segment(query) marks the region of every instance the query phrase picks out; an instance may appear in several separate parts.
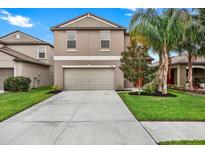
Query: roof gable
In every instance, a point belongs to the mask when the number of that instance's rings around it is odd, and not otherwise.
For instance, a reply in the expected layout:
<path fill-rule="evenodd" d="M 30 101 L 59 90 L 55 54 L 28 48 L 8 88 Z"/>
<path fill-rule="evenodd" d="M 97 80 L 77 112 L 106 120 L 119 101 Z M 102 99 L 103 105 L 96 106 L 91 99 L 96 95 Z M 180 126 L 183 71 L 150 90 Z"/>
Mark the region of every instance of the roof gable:
<path fill-rule="evenodd" d="M 66 28 L 117 28 L 115 29 L 121 28 L 125 29 L 125 28 L 119 25 L 107 20 L 95 15 L 88 13 L 86 14 L 85 14 L 70 20 L 60 24 L 52 27 L 51 29 Z"/>
<path fill-rule="evenodd" d="M 53 48 L 53 45 L 47 42 L 30 35 L 20 31 L 15 31 L 13 32 L 8 34 L 4 36 L 0 37 L 0 42 L 1 44 L 10 45 L 48 45 Z M 20 38 L 17 38 L 17 36 L 18 34 L 19 35 L 18 37 Z"/>
<path fill-rule="evenodd" d="M 20 31 L 15 31 L 13 32 L 8 34 L 0 38 L 0 40 L 4 41 L 5 42 L 35 42 L 33 43 L 38 42 L 45 42 L 39 39 L 29 35 Z"/>

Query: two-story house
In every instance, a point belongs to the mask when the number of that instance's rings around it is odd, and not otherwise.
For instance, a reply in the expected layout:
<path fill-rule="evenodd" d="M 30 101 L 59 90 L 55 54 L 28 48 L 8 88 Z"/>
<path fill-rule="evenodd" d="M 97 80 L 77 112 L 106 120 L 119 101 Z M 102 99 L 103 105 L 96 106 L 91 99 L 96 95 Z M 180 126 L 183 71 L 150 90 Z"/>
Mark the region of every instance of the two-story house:
<path fill-rule="evenodd" d="M 83 15 L 55 26 L 50 27 L 54 34 L 54 85 L 59 85 L 62 89 L 69 90 L 91 90 L 114 89 L 119 89 L 124 88 L 124 79 L 123 72 L 119 69 L 120 63 L 121 53 L 125 51 L 129 41 L 129 37 L 126 33 L 126 28 L 102 18 L 92 14 L 88 13 Z"/>
<path fill-rule="evenodd" d="M 3 83 L 5 79 L 11 76 L 23 76 L 28 77 L 32 80 L 31 87 L 38 87 L 48 85 L 52 85 L 53 83 L 53 47 L 50 43 L 46 42 L 34 37 L 20 31 L 15 31 L 4 36 L 0 37 L 0 90 L 4 89 Z"/>

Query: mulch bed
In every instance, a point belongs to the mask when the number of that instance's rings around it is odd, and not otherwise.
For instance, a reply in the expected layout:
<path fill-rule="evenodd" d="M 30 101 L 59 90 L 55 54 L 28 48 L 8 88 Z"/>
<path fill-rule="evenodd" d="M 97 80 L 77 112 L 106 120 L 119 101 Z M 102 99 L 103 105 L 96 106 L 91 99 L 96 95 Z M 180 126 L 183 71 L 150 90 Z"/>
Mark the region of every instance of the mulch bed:
<path fill-rule="evenodd" d="M 50 91 L 46 93 L 48 94 L 57 94 L 63 91 L 61 90 L 58 90 L 54 91 Z"/>
<path fill-rule="evenodd" d="M 149 94 L 142 92 L 141 91 L 140 95 L 137 93 L 139 92 L 130 92 L 129 94 L 131 95 L 144 96 L 150 96 L 163 97 L 176 97 L 178 96 L 170 93 L 169 93 L 165 95 L 159 92 L 154 92 L 156 93 Z"/>
<path fill-rule="evenodd" d="M 177 90 L 190 93 L 191 94 L 201 95 L 205 95 L 205 90 L 196 89 L 193 91 L 188 90 L 179 88 L 172 88 L 170 89 Z"/>
<path fill-rule="evenodd" d="M 116 92 L 126 92 L 127 90 L 127 92 L 132 90 L 121 89 L 123 90 L 116 90 Z"/>

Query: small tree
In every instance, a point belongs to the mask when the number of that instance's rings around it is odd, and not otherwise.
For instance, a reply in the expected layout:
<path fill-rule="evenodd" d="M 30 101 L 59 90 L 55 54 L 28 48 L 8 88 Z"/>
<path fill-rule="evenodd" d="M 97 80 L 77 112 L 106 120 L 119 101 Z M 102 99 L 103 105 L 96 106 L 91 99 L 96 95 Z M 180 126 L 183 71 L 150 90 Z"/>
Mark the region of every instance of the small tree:
<path fill-rule="evenodd" d="M 135 43 L 136 44 L 132 44 L 129 48 L 128 46 L 128 51 L 126 51 L 122 53 L 121 64 L 120 68 L 124 73 L 124 77 L 135 85 L 137 80 L 141 79 L 141 78 L 145 79 L 143 81 L 144 84 L 149 83 L 154 79 L 154 74 L 156 69 L 152 67 L 150 67 L 149 68 L 147 59 L 148 57 L 148 47 L 140 45 L 138 45 Z M 139 85 L 138 90 L 139 95 L 141 90 L 141 85 Z"/>

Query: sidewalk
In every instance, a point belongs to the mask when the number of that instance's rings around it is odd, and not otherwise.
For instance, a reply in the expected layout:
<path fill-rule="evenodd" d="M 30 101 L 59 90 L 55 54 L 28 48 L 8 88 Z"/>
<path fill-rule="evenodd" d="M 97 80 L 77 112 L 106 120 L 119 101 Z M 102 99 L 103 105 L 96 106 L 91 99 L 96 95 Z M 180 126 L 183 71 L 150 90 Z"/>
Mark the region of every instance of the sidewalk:
<path fill-rule="evenodd" d="M 141 122 L 141 123 L 144 127 L 151 135 L 157 142 L 165 141 L 178 140 L 192 140 L 196 139 L 201 140 L 205 140 L 205 122 Z"/>

